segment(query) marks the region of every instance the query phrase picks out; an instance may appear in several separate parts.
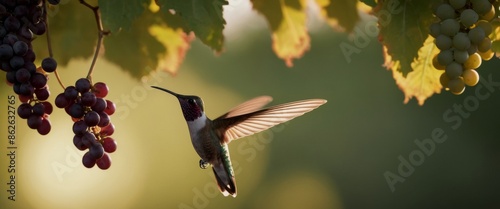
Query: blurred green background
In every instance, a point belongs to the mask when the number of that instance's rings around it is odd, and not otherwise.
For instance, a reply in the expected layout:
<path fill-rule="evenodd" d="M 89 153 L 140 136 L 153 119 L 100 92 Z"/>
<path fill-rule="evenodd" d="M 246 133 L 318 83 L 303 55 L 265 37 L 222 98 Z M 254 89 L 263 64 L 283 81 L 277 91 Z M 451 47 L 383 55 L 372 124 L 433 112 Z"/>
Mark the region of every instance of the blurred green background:
<path fill-rule="evenodd" d="M 339 47 L 341 42 L 352 43 L 346 34 L 336 33 L 323 24 L 311 32 L 311 49 L 289 69 L 273 54 L 269 33 L 265 28 L 253 29 L 232 38 L 227 44 L 225 53 L 217 56 L 198 41 L 194 41 L 177 76 L 172 77 L 164 73 L 154 73 L 148 80 L 138 81 L 103 59 L 97 63 L 94 81 L 105 81 L 111 89 L 107 98 L 117 103 L 117 112 L 111 117 L 116 129 L 114 137 L 118 142 L 118 151 L 110 155 L 114 163 L 109 170 L 87 169 L 80 164 L 82 153 L 72 145 L 71 120 L 63 110 L 55 109 L 51 116 L 52 130 L 48 136 L 41 136 L 26 127 L 26 120 L 17 120 L 16 202 L 7 200 L 7 147 L 6 132 L 7 96 L 13 94 L 10 87 L 2 85 L 0 95 L 2 110 L 0 114 L 2 139 L 0 145 L 0 167 L 2 171 L 0 189 L 0 208 L 243 208 L 333 208 L 353 209 L 394 208 L 499 208 L 500 145 L 498 124 L 500 120 L 500 89 L 495 87 L 486 100 L 479 100 L 479 104 L 455 131 L 451 128 L 454 123 L 445 120 L 442 115 L 456 105 L 475 97 L 475 87 L 468 87 L 463 95 L 455 96 L 447 92 L 435 95 L 420 107 L 413 99 L 409 104 L 403 105 L 403 94 L 397 87 L 390 72 L 381 67 L 383 60 L 380 46 L 375 37 L 360 53 L 351 55 L 352 62 L 347 62 Z M 150 89 L 149 85 L 158 85 L 183 94 L 194 94 L 203 98 L 208 117 L 215 118 L 239 103 L 259 95 L 273 95 L 275 104 L 310 98 L 325 98 L 328 103 L 305 115 L 263 133 L 235 141 L 229 145 L 236 174 L 238 193 L 236 198 L 224 197 L 217 191 L 212 170 L 201 170 L 198 165 L 199 158 L 192 147 L 177 99 L 166 93 Z M 436 143 L 434 152 L 422 159 L 412 174 L 395 184 L 393 192 L 383 174 L 388 171 L 398 175 L 399 155 L 408 160 L 410 154 L 420 150 L 414 141 L 428 139 L 436 128 L 441 128 L 448 137 L 444 143 Z M 68 86 L 85 74 L 91 61 L 78 59 L 60 70 L 64 81 Z M 491 80 L 500 82 L 499 61 L 494 59 L 483 64 L 479 70 L 484 81 L 491 75 Z M 62 90 L 51 76 L 50 85 L 52 101 Z M 488 92 L 483 86 L 481 93 Z"/>

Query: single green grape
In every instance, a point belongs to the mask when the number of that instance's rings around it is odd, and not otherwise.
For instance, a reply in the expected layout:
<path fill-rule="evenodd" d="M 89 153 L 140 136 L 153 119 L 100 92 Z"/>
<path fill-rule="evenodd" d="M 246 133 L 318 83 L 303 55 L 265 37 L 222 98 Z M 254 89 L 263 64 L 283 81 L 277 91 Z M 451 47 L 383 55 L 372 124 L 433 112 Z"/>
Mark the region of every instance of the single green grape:
<path fill-rule="evenodd" d="M 462 75 L 462 76 L 464 80 L 465 85 L 470 86 L 474 86 L 478 83 L 479 79 L 479 75 L 476 70 L 472 69 L 467 69 L 466 71 L 465 69 Z"/>

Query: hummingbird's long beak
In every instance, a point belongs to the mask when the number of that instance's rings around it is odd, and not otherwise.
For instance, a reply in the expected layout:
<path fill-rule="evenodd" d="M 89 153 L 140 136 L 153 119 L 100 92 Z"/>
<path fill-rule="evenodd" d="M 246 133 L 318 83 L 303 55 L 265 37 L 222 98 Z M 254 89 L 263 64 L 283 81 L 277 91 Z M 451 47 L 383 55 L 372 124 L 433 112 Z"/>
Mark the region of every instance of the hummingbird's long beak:
<path fill-rule="evenodd" d="M 182 95 L 176 93 L 166 89 L 160 87 L 154 86 L 150 86 L 153 88 L 154 88 L 164 91 L 177 97 L 182 96 Z"/>

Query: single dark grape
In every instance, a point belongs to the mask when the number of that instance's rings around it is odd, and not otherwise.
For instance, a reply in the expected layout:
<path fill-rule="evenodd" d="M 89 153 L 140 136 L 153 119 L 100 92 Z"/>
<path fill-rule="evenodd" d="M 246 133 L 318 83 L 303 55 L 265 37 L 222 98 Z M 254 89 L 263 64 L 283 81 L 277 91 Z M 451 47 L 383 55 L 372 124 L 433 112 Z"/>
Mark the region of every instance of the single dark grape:
<path fill-rule="evenodd" d="M 83 144 L 87 147 L 91 147 L 92 145 L 92 144 L 96 143 L 96 139 L 95 135 L 90 132 L 88 132 L 88 131 L 84 133 L 81 138 Z"/>
<path fill-rule="evenodd" d="M 42 88 L 46 86 L 47 82 L 47 77 L 44 75 L 40 73 L 37 72 L 33 74 L 32 75 L 30 79 L 30 83 L 36 88 Z"/>
<path fill-rule="evenodd" d="M 84 120 L 87 125 L 88 126 L 90 127 L 95 126 L 99 123 L 100 119 L 100 117 L 98 113 L 94 111 L 90 111 L 86 113 L 84 117 Z"/>
<path fill-rule="evenodd" d="M 101 129 L 100 134 L 104 135 L 105 136 L 111 136 L 114 132 L 115 127 L 114 126 L 112 123 L 109 123 L 109 124 Z"/>
<path fill-rule="evenodd" d="M 30 29 L 34 34 L 39 35 L 43 35 L 46 31 L 46 25 L 44 21 L 39 21 L 39 22 L 33 25 L 30 24 Z"/>
<path fill-rule="evenodd" d="M 97 112 L 103 112 L 106 108 L 107 103 L 106 103 L 105 99 L 101 98 L 96 98 L 95 104 L 91 106 L 92 110 L 96 111 Z"/>
<path fill-rule="evenodd" d="M 51 103 L 47 101 L 43 101 L 45 102 L 41 102 L 44 106 L 45 110 L 45 114 L 51 115 L 50 114 L 52 113 L 53 109 L 53 107 Z"/>
<path fill-rule="evenodd" d="M 2 40 L 4 44 L 9 44 L 7 45 L 13 46 L 14 43 L 15 45 L 15 42 L 19 41 L 19 39 L 17 35 L 13 33 L 9 33 L 2 39 L 4 40 Z"/>
<path fill-rule="evenodd" d="M 17 32 L 21 26 L 21 23 L 16 17 L 12 16 L 8 16 L 4 21 L 4 27 L 10 32 Z"/>
<path fill-rule="evenodd" d="M 42 116 L 43 116 L 45 112 L 45 108 L 43 104 L 41 103 L 35 103 L 37 104 L 33 105 L 32 112 L 33 115 Z"/>
<path fill-rule="evenodd" d="M 81 97 L 81 101 L 82 105 L 89 107 L 90 107 L 96 103 L 96 96 L 91 92 L 87 92 L 83 93 Z"/>
<path fill-rule="evenodd" d="M 108 169 L 111 165 L 111 160 L 108 154 L 104 153 L 102 157 L 96 160 L 96 163 L 99 168 L 103 170 L 104 170 Z"/>
<path fill-rule="evenodd" d="M 32 113 L 32 106 L 28 103 L 24 103 L 20 105 L 17 110 L 19 117 L 23 119 L 27 119 Z"/>
<path fill-rule="evenodd" d="M 56 70 L 57 66 L 57 62 L 55 61 L 56 60 L 50 57 L 48 57 L 42 60 L 42 64 L 41 65 L 44 70 L 44 71 L 48 72 L 52 72 Z"/>
<path fill-rule="evenodd" d="M 71 117 L 76 118 L 81 118 L 85 115 L 84 108 L 80 103 L 75 103 L 70 106 L 69 107 L 69 113 L 68 113 Z"/>
<path fill-rule="evenodd" d="M 43 88 L 35 89 L 35 91 L 34 92 L 38 100 L 42 100 L 43 101 L 47 100 L 50 95 L 50 91 L 45 87 Z"/>
<path fill-rule="evenodd" d="M 76 134 L 85 134 L 83 133 L 87 132 L 87 126 L 83 120 L 82 120 L 75 122 L 73 125 L 72 129 L 75 135 Z"/>
<path fill-rule="evenodd" d="M 51 124 L 49 120 L 46 118 L 42 118 L 42 122 L 41 123 L 37 129 L 38 133 L 42 135 L 46 135 L 50 132 L 51 128 Z"/>
<path fill-rule="evenodd" d="M 64 93 L 65 97 L 69 100 L 76 100 L 79 94 L 75 87 L 73 86 L 68 86 L 67 88 L 66 86 Z"/>
<path fill-rule="evenodd" d="M 90 155 L 95 159 L 98 159 L 102 157 L 104 153 L 104 149 L 102 145 L 103 144 L 97 143 L 93 143 L 89 148 Z"/>
<path fill-rule="evenodd" d="M 29 81 L 31 77 L 31 73 L 26 69 L 24 68 L 20 68 L 20 69 L 16 71 L 16 78 L 17 82 L 24 83 L 24 82 L 28 82 Z"/>
<path fill-rule="evenodd" d="M 23 103 L 28 103 L 31 98 L 32 100 L 33 96 L 34 95 L 29 95 L 27 96 L 23 95 L 19 95 L 19 100 Z"/>
<path fill-rule="evenodd" d="M 98 112 L 99 116 L 100 116 L 100 120 L 98 124 L 99 127 L 104 127 L 110 124 L 110 119 L 108 115 L 106 113 L 102 112 Z"/>
<path fill-rule="evenodd" d="M 18 69 L 24 66 L 25 62 L 24 64 L 24 58 L 20 56 L 13 56 L 10 60 L 10 66 L 14 69 Z"/>
<path fill-rule="evenodd" d="M 25 63 L 23 67 L 24 68 L 26 69 L 32 74 L 36 73 L 36 67 L 34 63 L 29 61 L 26 61 L 25 59 Z"/>
<path fill-rule="evenodd" d="M 55 105 L 59 108 L 64 108 L 68 106 L 70 102 L 65 96 L 64 93 L 61 93 L 57 95 L 55 101 Z"/>
<path fill-rule="evenodd" d="M 32 83 L 22 83 L 20 86 L 20 93 L 18 94 L 25 95 L 32 95 L 34 92 L 34 87 L 30 84 Z"/>
<path fill-rule="evenodd" d="M 21 56 L 25 55 L 28 50 L 28 44 L 22 41 L 17 41 L 17 43 L 16 41 L 12 47 L 15 54 Z"/>
<path fill-rule="evenodd" d="M 103 98 L 107 96 L 109 90 L 106 84 L 102 82 L 98 82 L 94 84 L 94 86 L 93 90 L 95 95 L 99 98 Z"/>
<path fill-rule="evenodd" d="M 28 126 L 32 129 L 37 129 L 42 123 L 42 118 L 41 116 L 33 115 L 33 114 L 29 116 L 27 120 Z"/>
<path fill-rule="evenodd" d="M 116 141 L 112 138 L 111 137 L 107 137 L 103 139 L 103 147 L 105 151 L 105 152 L 109 153 L 113 153 L 117 149 L 117 145 Z"/>
<path fill-rule="evenodd" d="M 75 135 L 73 138 L 73 143 L 77 149 L 81 150 L 82 151 L 88 148 L 88 147 L 83 144 L 82 137 L 84 135 Z"/>
<path fill-rule="evenodd" d="M 0 59 L 3 60 L 8 60 L 13 56 L 14 52 L 11 46 L 7 44 L 1 44 L 0 47 Z"/>
<path fill-rule="evenodd" d="M 91 84 L 89 80 L 85 78 L 81 78 L 77 80 L 75 84 L 75 88 L 76 88 L 78 92 L 83 93 L 88 92 L 90 90 L 91 86 Z"/>
<path fill-rule="evenodd" d="M 105 110 L 103 111 L 109 115 L 113 115 L 113 114 L 115 111 L 116 107 L 114 103 L 109 100 L 106 100 L 106 104 L 107 103 Z"/>
<path fill-rule="evenodd" d="M 96 163 L 96 159 L 91 156 L 90 152 L 86 152 L 82 158 L 82 163 L 86 168 L 90 168 L 94 167 L 94 166 Z"/>

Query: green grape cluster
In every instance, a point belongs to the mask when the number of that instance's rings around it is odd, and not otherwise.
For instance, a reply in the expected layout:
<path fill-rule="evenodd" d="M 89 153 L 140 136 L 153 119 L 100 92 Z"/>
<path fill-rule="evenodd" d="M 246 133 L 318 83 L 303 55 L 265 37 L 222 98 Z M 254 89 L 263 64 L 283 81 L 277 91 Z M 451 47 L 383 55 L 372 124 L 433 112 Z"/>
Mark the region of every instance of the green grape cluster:
<path fill-rule="evenodd" d="M 435 6 L 434 11 L 437 21 L 431 24 L 429 29 L 430 35 L 435 38 L 435 45 L 441 51 L 433 59 L 433 66 L 437 69 L 445 71 L 440 77 L 440 81 L 444 88 L 457 95 L 461 94 L 465 91 L 465 86 L 475 86 L 479 80 L 479 75 L 476 70 L 481 64 L 483 60 L 487 61 L 493 57 L 494 53 L 491 49 L 492 42 L 489 36 L 493 30 L 491 22 L 496 16 L 494 7 L 490 1 L 486 0 L 445 0 Z"/>

